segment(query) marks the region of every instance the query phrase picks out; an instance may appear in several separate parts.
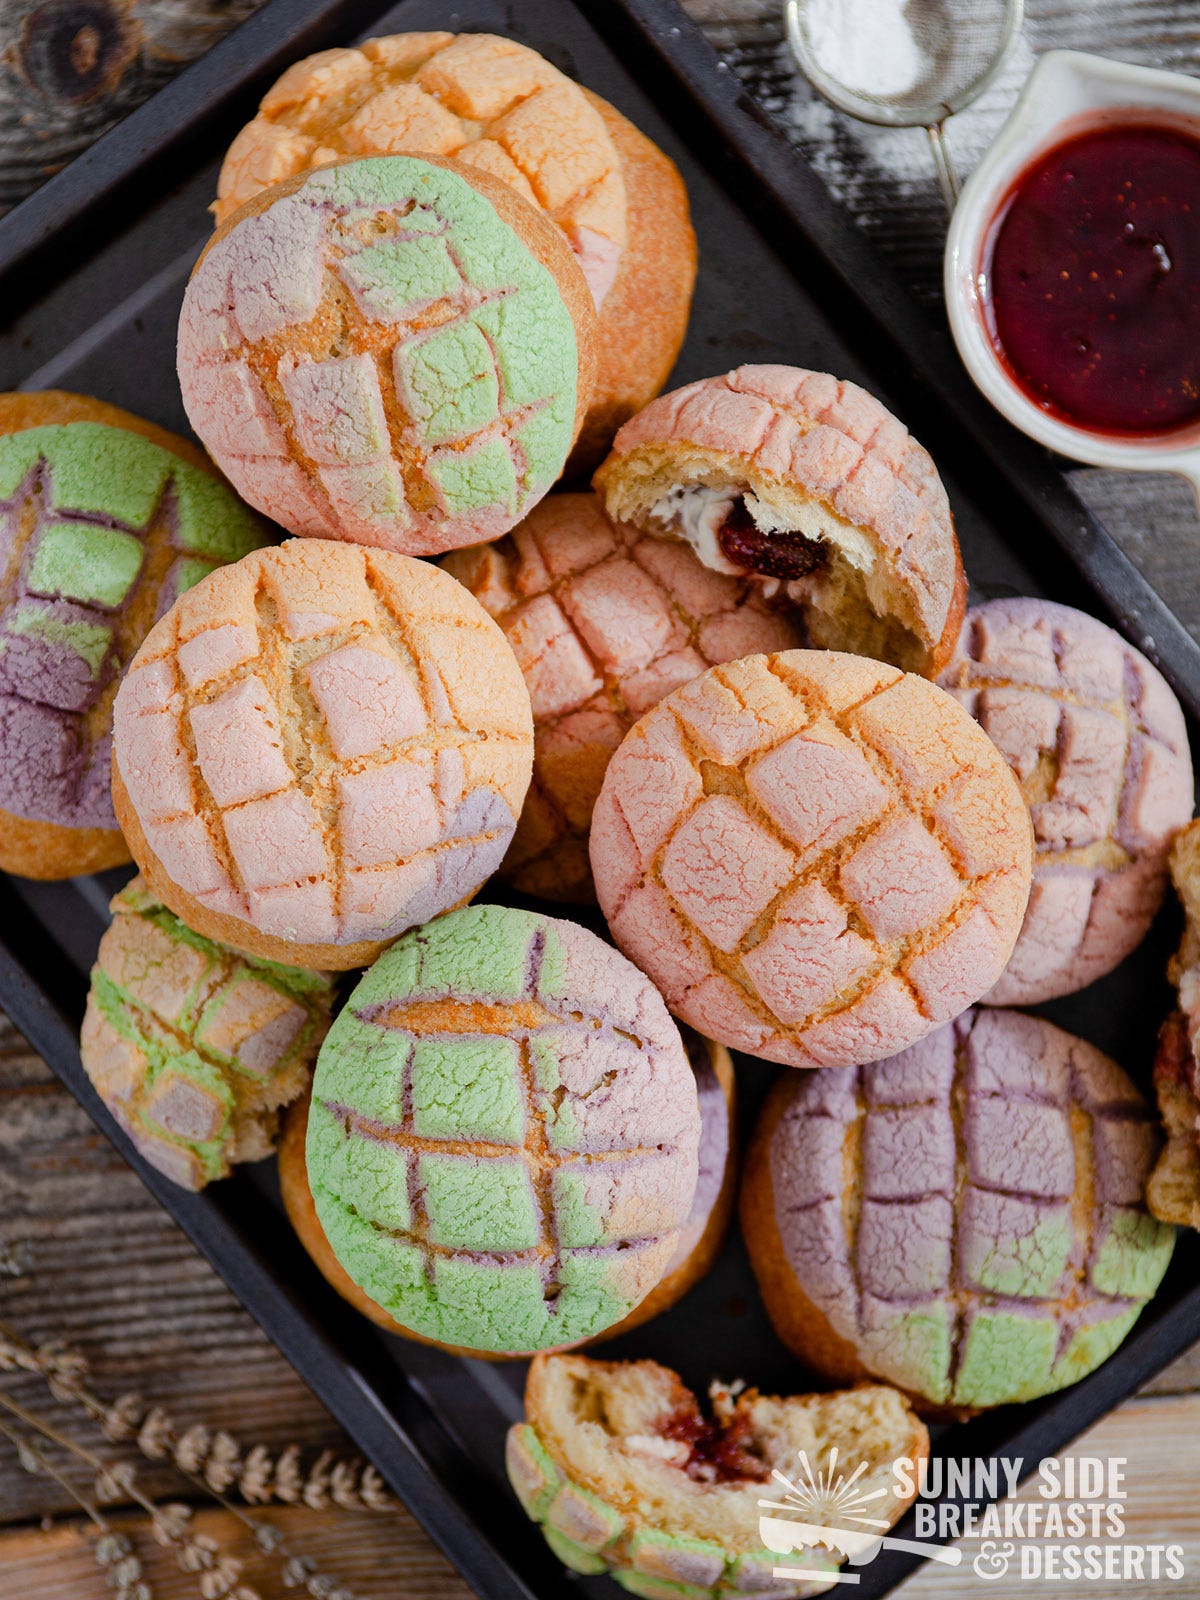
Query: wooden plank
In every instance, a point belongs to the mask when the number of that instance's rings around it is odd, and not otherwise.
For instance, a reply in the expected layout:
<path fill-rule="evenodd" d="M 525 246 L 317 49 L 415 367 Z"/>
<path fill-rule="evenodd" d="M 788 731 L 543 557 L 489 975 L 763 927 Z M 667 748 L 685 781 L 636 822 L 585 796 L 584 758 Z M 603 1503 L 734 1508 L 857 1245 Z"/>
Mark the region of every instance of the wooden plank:
<path fill-rule="evenodd" d="M 315 1560 L 319 1571 L 353 1592 L 358 1600 L 470 1600 L 472 1592 L 403 1510 L 384 1517 L 343 1511 L 321 1512 L 288 1508 L 260 1514 L 283 1533 L 291 1550 Z M 92 1555 L 92 1530 L 73 1520 L 46 1530 L 18 1529 L 0 1532 L 0 1597 L 4 1600 L 83 1600 L 109 1593 Z M 243 1528 L 227 1513 L 205 1511 L 193 1517 L 194 1531 L 218 1540 L 222 1553 L 246 1561 L 242 1582 L 252 1585 L 263 1600 L 283 1600 L 305 1591 L 283 1586 L 278 1561 L 262 1557 Z M 149 1533 L 145 1517 L 114 1519 L 118 1528 L 132 1536 L 156 1600 L 197 1600 L 198 1577 L 181 1572 L 172 1554 L 159 1548 Z"/>
<path fill-rule="evenodd" d="M 1185 1577 L 1178 1583 L 1160 1579 L 1163 1591 L 1192 1598 L 1200 1593 L 1200 1452 L 1195 1448 L 1200 1429 L 1200 1395 L 1146 1397 L 1130 1401 L 1101 1421 L 1067 1454 L 1071 1457 L 1125 1458 L 1125 1487 L 1129 1497 L 1122 1507 L 1125 1529 L 1121 1540 L 1109 1542 L 1131 1547 L 1170 1543 L 1181 1545 Z M 956 1569 L 929 1564 L 897 1591 L 903 1600 L 977 1600 L 987 1587 L 972 1567 L 983 1549 L 982 1539 L 963 1540 L 964 1564 Z M 1023 1600 L 1057 1600 L 1067 1588 L 1086 1586 L 1037 1576 L 1018 1579 L 1020 1555 L 1016 1553 L 1008 1580 L 994 1584 L 993 1593 L 1020 1594 Z M 1114 1600 L 1159 1591 L 1159 1584 L 1118 1578 L 1086 1583 L 1089 1600 Z M 1040 1499 L 1035 1488 L 1027 1484 L 1016 1498 L 1026 1504 Z M 1072 1542 L 1091 1543 L 1090 1537 Z"/>
<path fill-rule="evenodd" d="M 274 1452 L 295 1441 L 310 1459 L 327 1446 L 347 1456 L 355 1453 L 329 1416 L 124 1162 L 6 1020 L 0 1018 L 0 1316 L 30 1343 L 62 1338 L 78 1346 L 91 1360 L 94 1389 L 108 1400 L 132 1390 L 167 1408 L 182 1428 L 198 1422 L 229 1429 L 246 1448 L 261 1441 Z M 0 1449 L 0 1524 L 65 1510 L 67 1503 L 45 1482 L 17 1472 L 6 1449 Z M 51 1400 L 38 1379 L 4 1379 L 6 1392 L 75 1433 L 78 1413 Z M 175 1473 L 146 1464 L 146 1483 L 155 1494 L 181 1492 Z"/>
<path fill-rule="evenodd" d="M 261 4 L 262 0 L 96 0 L 85 7 L 35 0 L 9 0 L 0 10 L 5 47 L 0 57 L 0 213 L 12 206 L 173 77 L 180 67 L 195 59 Z"/>

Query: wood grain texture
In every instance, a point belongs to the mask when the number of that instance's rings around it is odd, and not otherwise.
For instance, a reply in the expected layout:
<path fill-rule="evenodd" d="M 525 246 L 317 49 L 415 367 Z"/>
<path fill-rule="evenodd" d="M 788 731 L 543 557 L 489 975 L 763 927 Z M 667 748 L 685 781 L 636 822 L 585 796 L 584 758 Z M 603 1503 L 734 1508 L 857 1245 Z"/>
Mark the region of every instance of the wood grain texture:
<path fill-rule="evenodd" d="M 0 214 L 20 200 L 165 83 L 186 63 L 198 57 L 259 6 L 263 0 L 2 0 L 0 14 Z"/>
<path fill-rule="evenodd" d="M 1200 1395 L 1132 1401 L 1091 1430 L 1070 1454 L 1127 1458 L 1124 1545 L 1130 1546 L 1169 1542 L 1181 1544 L 1187 1576 L 1168 1590 L 1180 1600 L 1193 1600 L 1200 1591 L 1200 1458 L 1194 1444 L 1200 1425 Z M 321 1570 L 354 1590 L 361 1600 L 409 1600 L 464 1600 L 471 1593 L 403 1512 L 391 1517 L 274 1508 L 261 1516 L 279 1527 L 293 1548 L 314 1559 Z M 0 1596 L 8 1600 L 84 1600 L 105 1591 L 92 1559 L 88 1529 L 72 1520 L 47 1530 L 23 1528 L 0 1531 Z M 899 1589 L 904 1600 L 977 1600 L 987 1590 L 971 1568 L 982 1541 L 963 1541 L 964 1563 L 958 1570 L 928 1565 Z M 274 1569 L 254 1554 L 243 1529 L 225 1512 L 199 1512 L 194 1528 L 217 1539 L 226 1553 L 249 1559 L 244 1580 L 255 1584 L 264 1600 L 281 1600 L 286 1593 Z M 133 1538 L 158 1600 L 195 1600 L 195 1579 L 181 1574 L 170 1555 L 156 1549 L 140 1516 L 115 1519 Z M 1086 1586 L 1094 1600 L 1117 1600 L 1149 1592 L 1154 1586 L 1117 1581 Z M 992 1588 L 1040 1600 L 1063 1594 L 1063 1584 L 1031 1580 Z M 1025 1502 L 1036 1497 L 1028 1487 L 1018 1497 Z"/>
<path fill-rule="evenodd" d="M 1091 1600 L 1108 1600 L 1162 1593 L 1192 1600 L 1200 1593 L 1200 1453 L 1195 1446 L 1200 1423 L 1200 1394 L 1141 1398 L 1126 1403 L 1090 1430 L 1064 1457 L 1125 1458 L 1124 1536 L 1117 1542 L 1127 1547 L 1172 1543 L 1182 1546 L 1185 1577 L 1177 1582 L 1106 1580 L 1083 1584 L 1033 1577 L 1018 1581 L 1015 1564 L 1010 1582 L 984 1584 L 971 1567 L 984 1542 L 978 1538 L 961 1541 L 965 1561 L 958 1570 L 927 1565 L 897 1591 L 906 1600 L 975 1600 L 989 1591 L 1028 1600 L 1060 1600 L 1063 1593 L 1085 1589 Z M 1026 1504 L 1040 1499 L 1035 1487 L 1026 1484 L 1016 1498 Z"/>
<path fill-rule="evenodd" d="M 197 1422 L 228 1429 L 246 1447 L 260 1441 L 275 1451 L 294 1440 L 310 1458 L 326 1447 L 354 1454 L 324 1410 L 99 1131 L 8 1023 L 0 1018 L 0 1317 L 31 1343 L 63 1338 L 82 1349 L 92 1363 L 92 1385 L 106 1400 L 133 1390 L 166 1407 L 182 1428 Z M 66 1503 L 44 1480 L 27 1478 L 0 1450 L 0 1524 L 64 1510 Z M 50 1401 L 39 1379 L 0 1379 L 16 1399 L 58 1422 L 74 1422 L 75 1411 Z M 176 1474 L 146 1465 L 146 1486 L 154 1493 L 180 1493 Z"/>
<path fill-rule="evenodd" d="M 319 1571 L 350 1590 L 360 1600 L 470 1600 L 472 1592 L 405 1512 L 379 1519 L 363 1514 L 288 1509 L 261 1514 L 283 1533 L 291 1549 L 314 1560 Z M 4 1600 L 96 1600 L 110 1593 L 92 1555 L 92 1534 L 87 1524 L 71 1521 L 46 1529 L 13 1529 L 0 1533 L 0 1597 Z M 278 1564 L 260 1554 L 241 1525 L 228 1512 L 197 1512 L 192 1529 L 217 1540 L 223 1553 L 246 1561 L 242 1582 L 252 1585 L 263 1600 L 283 1600 L 305 1592 L 282 1583 Z M 157 1547 L 141 1517 L 113 1518 L 115 1527 L 131 1536 L 156 1600 L 198 1600 L 197 1577 L 181 1572 L 172 1554 Z"/>

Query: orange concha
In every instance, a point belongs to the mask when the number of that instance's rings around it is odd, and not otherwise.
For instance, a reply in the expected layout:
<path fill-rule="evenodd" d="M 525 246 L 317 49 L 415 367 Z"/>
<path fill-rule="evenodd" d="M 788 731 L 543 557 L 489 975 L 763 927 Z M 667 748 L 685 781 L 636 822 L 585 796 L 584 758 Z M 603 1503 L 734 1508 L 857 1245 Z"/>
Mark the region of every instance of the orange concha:
<path fill-rule="evenodd" d="M 302 172 L 347 157 L 420 152 L 452 157 L 501 179 L 550 216 L 566 233 L 599 307 L 612 284 L 627 236 L 626 194 L 620 159 L 604 120 L 579 87 L 529 47 L 493 34 L 406 33 L 368 40 L 359 48 L 327 49 L 293 64 L 263 98 L 257 116 L 238 133 L 222 164 L 214 212 L 219 223 L 263 189 Z"/>

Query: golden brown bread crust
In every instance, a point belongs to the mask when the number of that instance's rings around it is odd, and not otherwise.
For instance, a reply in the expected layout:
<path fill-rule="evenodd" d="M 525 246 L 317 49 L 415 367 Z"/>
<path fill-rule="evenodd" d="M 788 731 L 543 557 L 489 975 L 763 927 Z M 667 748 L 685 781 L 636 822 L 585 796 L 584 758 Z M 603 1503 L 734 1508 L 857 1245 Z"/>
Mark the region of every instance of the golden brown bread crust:
<path fill-rule="evenodd" d="M 128 863 L 132 858 L 121 831 L 105 829 L 74 829 L 51 822 L 26 819 L 0 808 L 0 870 L 35 880 L 53 881 L 102 871 Z"/>
<path fill-rule="evenodd" d="M 701 1236 L 687 1257 L 663 1278 L 645 1299 L 619 1323 L 587 1342 L 587 1348 L 629 1332 L 670 1309 L 710 1271 L 723 1246 L 732 1216 L 737 1190 L 738 1155 L 736 1082 L 731 1055 L 726 1047 L 702 1038 L 710 1064 L 725 1097 L 730 1134 L 724 1174 L 719 1192 Z"/>
<path fill-rule="evenodd" d="M 951 527 L 955 568 L 954 587 L 942 635 L 929 654 L 926 662 L 921 669 L 921 675 L 935 681 L 952 658 L 966 613 L 968 594 L 968 582 L 962 561 L 956 527 L 951 516 Z"/>
<path fill-rule="evenodd" d="M 130 853 L 120 830 L 96 828 L 73 829 L 54 822 L 23 818 L 0 808 L 0 870 L 33 879 L 49 881 L 98 872 L 130 862 Z M 107 402 L 63 390 L 0 393 L 0 437 L 36 427 L 91 422 L 135 433 L 215 477 L 219 476 L 211 461 L 195 444 Z"/>
<path fill-rule="evenodd" d="M 599 358 L 591 405 L 564 474 L 568 478 L 591 471 L 605 455 L 618 428 L 662 390 L 668 379 L 686 334 L 697 267 L 697 252 L 686 187 L 673 161 L 653 142 L 602 98 L 585 89 L 584 94 L 600 113 L 621 159 L 628 209 L 628 240 L 620 258 L 616 278 L 604 301 L 599 318 Z"/>
<path fill-rule="evenodd" d="M 456 174 L 486 199 L 532 254 L 552 275 L 574 326 L 578 357 L 578 376 L 573 438 L 578 439 L 593 395 L 597 370 L 597 320 L 591 292 L 564 234 L 555 223 L 506 184 L 483 171 L 450 159 L 422 153 L 411 158 Z M 192 269 L 193 276 L 213 246 L 245 219 L 259 214 L 277 201 L 299 190 L 313 175 L 313 170 L 306 170 L 252 197 L 215 229 Z M 388 159 L 374 157 L 342 159 L 318 170 L 353 165 L 360 159 Z"/>
<path fill-rule="evenodd" d="M 1180 1226 L 1200 1229 L 1200 1106 L 1193 1089 L 1195 1065 L 1185 1017 L 1177 1011 L 1170 1015 L 1160 1029 L 1153 1076 L 1158 1107 L 1167 1139 L 1145 1189 L 1148 1209 L 1159 1220 Z"/>
<path fill-rule="evenodd" d="M 794 1091 L 789 1072 L 783 1072 L 769 1091 L 743 1160 L 743 1174 L 739 1202 L 739 1221 L 760 1294 L 777 1336 L 801 1362 L 837 1385 L 884 1382 L 864 1366 L 854 1346 L 835 1331 L 824 1314 L 804 1293 L 788 1263 L 776 1218 L 770 1155 L 774 1133 Z M 900 1389 L 918 1413 L 931 1421 L 962 1421 L 978 1413 L 975 1409 L 939 1406 L 922 1395 Z"/>

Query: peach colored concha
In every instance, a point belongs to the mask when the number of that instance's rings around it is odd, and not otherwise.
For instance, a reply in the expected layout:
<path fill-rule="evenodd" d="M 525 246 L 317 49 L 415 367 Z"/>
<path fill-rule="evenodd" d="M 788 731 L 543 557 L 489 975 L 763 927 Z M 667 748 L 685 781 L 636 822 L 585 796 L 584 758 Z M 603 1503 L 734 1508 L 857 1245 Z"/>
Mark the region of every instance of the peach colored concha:
<path fill-rule="evenodd" d="M 1034 598 L 994 600 L 969 611 L 956 652 L 939 681 L 969 709 L 1008 760 L 1030 805 L 1036 842 L 1034 883 L 1022 932 L 1008 967 L 987 998 L 991 1004 L 1033 1004 L 1073 992 L 1109 972 L 1142 941 L 1166 889 L 1168 852 L 1175 834 L 1193 815 L 1193 774 L 1182 708 L 1162 676 L 1143 655 L 1097 619 L 1066 606 Z"/>
<path fill-rule="evenodd" d="M 714 571 L 754 577 L 772 594 L 780 593 L 802 612 L 810 644 L 874 657 L 933 678 L 950 657 L 965 608 L 966 584 L 947 495 L 928 453 L 881 403 L 857 385 L 825 374 L 783 365 L 748 365 L 659 396 L 622 427 L 594 480 L 612 517 L 660 537 L 686 541 Z"/>
<path fill-rule="evenodd" d="M 423 556 L 503 534 L 517 522 L 560 475 L 584 418 L 594 376 L 595 314 L 585 280 L 561 231 L 510 187 L 485 172 L 436 157 L 393 156 L 349 161 L 298 176 L 261 193 L 220 228 L 198 262 L 185 294 L 179 327 L 178 369 L 185 408 L 197 434 L 244 497 L 296 535 L 346 540 Z"/>
<path fill-rule="evenodd" d="M 114 801 L 133 856 L 163 902 L 197 932 L 257 955 L 297 965 L 339 970 L 365 965 L 402 932 L 471 897 L 495 870 L 512 836 L 528 783 L 532 757 L 531 715 L 524 681 L 499 629 L 465 590 L 436 568 L 407 557 L 324 541 L 292 541 L 215 572 L 178 600 L 145 638 L 118 693 L 114 710 Z"/>
<path fill-rule="evenodd" d="M 625 186 L 618 153 L 600 115 L 577 85 L 531 48 L 499 35 L 419 32 L 368 39 L 359 48 L 328 49 L 293 63 L 263 98 L 256 116 L 235 138 L 223 161 L 213 212 L 219 224 L 267 186 L 341 158 L 423 152 L 454 158 L 508 183 L 530 203 L 542 209 L 565 231 L 599 309 L 613 283 L 627 235 Z"/>
<path fill-rule="evenodd" d="M 369 39 L 359 48 L 327 50 L 293 65 L 266 95 L 257 115 L 236 138 L 223 163 L 215 212 L 219 222 L 264 188 L 340 157 L 433 152 L 504 181 L 563 229 L 600 313 L 601 338 L 591 402 L 567 469 L 572 474 L 591 471 L 605 455 L 619 426 L 663 388 L 683 341 L 696 273 L 696 251 L 685 186 L 673 162 L 631 122 L 593 92 L 577 86 L 530 48 L 497 36 L 426 32 Z"/>
<path fill-rule="evenodd" d="M 1179 832 L 1170 852 L 1170 874 L 1185 915 L 1183 940 L 1168 966 L 1168 977 L 1177 990 L 1178 1009 L 1171 1012 L 1161 1026 L 1153 1074 L 1157 1102 L 1167 1141 L 1146 1187 L 1146 1201 L 1152 1214 L 1164 1221 L 1200 1230 L 1200 820 L 1194 820 Z"/>
<path fill-rule="evenodd" d="M 1003 970 L 1019 932 L 1032 878 L 1032 834 L 1025 800 L 998 750 L 952 697 L 926 680 L 883 664 L 837 652 L 793 651 L 716 666 L 665 699 L 634 726 L 610 763 L 592 819 L 591 860 L 598 898 L 617 943 L 654 981 L 677 1016 L 711 1038 L 762 1057 L 800 1067 L 845 1066 L 875 1060 L 917 1041 L 987 992 Z"/>
<path fill-rule="evenodd" d="M 799 626 L 764 600 L 757 584 L 711 571 L 683 544 L 653 539 L 609 521 L 594 494 L 550 495 L 506 540 L 450 554 L 441 564 L 466 585 L 501 626 L 523 669 L 533 706 L 535 733 L 534 778 L 502 871 L 522 890 L 548 899 L 584 901 L 594 898 L 586 846 L 591 814 L 610 757 L 634 721 L 667 694 L 713 664 L 802 644 Z"/>

